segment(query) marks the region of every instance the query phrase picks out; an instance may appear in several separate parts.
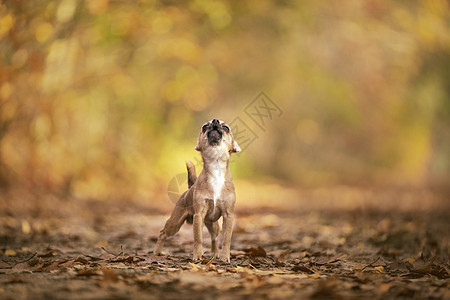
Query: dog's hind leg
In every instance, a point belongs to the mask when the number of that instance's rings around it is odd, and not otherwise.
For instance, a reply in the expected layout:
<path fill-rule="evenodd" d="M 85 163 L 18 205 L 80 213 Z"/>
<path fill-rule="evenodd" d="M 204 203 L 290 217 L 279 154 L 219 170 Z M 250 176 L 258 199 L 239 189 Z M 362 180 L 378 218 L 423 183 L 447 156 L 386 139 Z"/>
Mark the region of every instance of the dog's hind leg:
<path fill-rule="evenodd" d="M 167 221 L 164 227 L 160 232 L 157 243 L 156 244 L 154 253 L 157 255 L 161 255 L 165 240 L 169 237 L 175 235 L 179 230 L 188 216 L 187 210 L 183 207 L 177 205 L 174 209 L 170 217 Z"/>
<path fill-rule="evenodd" d="M 219 234 L 220 228 L 218 222 L 216 221 L 217 222 L 209 223 L 205 223 L 206 226 L 211 236 L 211 246 L 212 258 L 217 258 L 219 253 L 218 250 L 217 237 Z"/>

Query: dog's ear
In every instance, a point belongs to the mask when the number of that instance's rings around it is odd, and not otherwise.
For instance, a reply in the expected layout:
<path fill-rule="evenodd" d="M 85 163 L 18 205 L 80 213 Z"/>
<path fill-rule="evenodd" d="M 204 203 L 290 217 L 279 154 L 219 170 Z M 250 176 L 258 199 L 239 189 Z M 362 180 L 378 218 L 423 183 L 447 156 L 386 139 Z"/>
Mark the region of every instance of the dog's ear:
<path fill-rule="evenodd" d="M 233 147 L 231 151 L 232 153 L 236 153 L 241 152 L 241 148 L 240 147 L 236 141 L 237 140 L 233 140 Z"/>

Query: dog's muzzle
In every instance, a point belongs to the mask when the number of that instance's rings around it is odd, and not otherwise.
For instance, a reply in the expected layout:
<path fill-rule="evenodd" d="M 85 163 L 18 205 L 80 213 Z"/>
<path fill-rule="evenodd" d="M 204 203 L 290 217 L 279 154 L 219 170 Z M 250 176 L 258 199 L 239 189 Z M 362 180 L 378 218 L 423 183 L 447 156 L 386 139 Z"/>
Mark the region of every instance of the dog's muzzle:
<path fill-rule="evenodd" d="M 216 119 L 214 119 L 211 124 L 209 129 L 207 132 L 208 141 L 210 145 L 214 146 L 219 144 L 222 138 L 222 134 L 223 134 L 221 126 L 218 120 Z"/>

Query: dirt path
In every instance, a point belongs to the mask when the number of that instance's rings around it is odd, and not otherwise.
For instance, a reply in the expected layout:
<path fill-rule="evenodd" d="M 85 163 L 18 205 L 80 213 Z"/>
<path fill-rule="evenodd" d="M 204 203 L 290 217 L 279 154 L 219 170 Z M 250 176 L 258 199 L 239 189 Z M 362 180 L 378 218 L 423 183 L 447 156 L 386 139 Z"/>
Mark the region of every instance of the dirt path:
<path fill-rule="evenodd" d="M 190 260 L 193 246 L 191 225 L 184 225 L 179 233 L 167 242 L 167 255 L 158 257 L 151 254 L 158 233 L 168 215 L 150 208 L 130 205 L 125 208 L 105 209 L 105 203 L 88 201 L 74 203 L 54 198 L 43 202 L 39 211 L 24 208 L 25 214 L 15 216 L 11 209 L 1 216 L 0 299 L 160 299 L 164 298 L 191 299 L 232 299 L 252 297 L 252 299 L 317 298 L 345 299 L 358 298 L 423 298 L 450 299 L 449 228 L 449 215 L 446 201 L 425 211 L 412 209 L 400 210 L 339 206 L 317 209 L 301 207 L 280 210 L 272 207 L 244 207 L 239 209 L 233 237 L 231 265 L 208 259 L 209 241 L 205 238 L 206 253 L 204 261 L 195 263 Z M 77 218 L 69 218 L 75 210 Z M 379 202 L 397 200 L 390 198 Z M 8 202 L 9 207 L 16 205 Z"/>

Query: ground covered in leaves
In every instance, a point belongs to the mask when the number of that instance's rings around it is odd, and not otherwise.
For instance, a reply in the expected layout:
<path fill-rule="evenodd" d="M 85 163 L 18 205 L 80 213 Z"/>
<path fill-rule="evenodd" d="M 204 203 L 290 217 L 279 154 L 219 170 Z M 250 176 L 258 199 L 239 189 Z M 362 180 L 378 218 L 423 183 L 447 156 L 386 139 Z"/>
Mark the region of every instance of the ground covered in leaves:
<path fill-rule="evenodd" d="M 152 253 L 158 233 L 170 212 L 171 203 L 164 205 L 147 201 L 127 201 L 121 200 L 101 201 L 63 198 L 53 195 L 4 194 L 1 199 L 0 232 L 0 299 L 47 299 L 51 298 L 72 299 L 160 299 L 164 298 L 191 299 L 235 299 L 251 297 L 255 299 L 314 298 L 346 299 L 357 298 L 421 298 L 450 299 L 449 228 L 449 214 L 448 194 L 421 190 L 398 190 L 382 191 L 341 188 L 339 189 L 303 192 L 292 195 L 295 199 L 274 199 L 273 203 L 239 203 L 233 237 L 231 264 L 209 259 L 209 240 L 205 229 L 205 256 L 202 262 L 191 262 L 193 245 L 191 225 L 185 224 L 177 235 L 168 241 L 165 248 L 167 255 L 155 257 Z"/>

